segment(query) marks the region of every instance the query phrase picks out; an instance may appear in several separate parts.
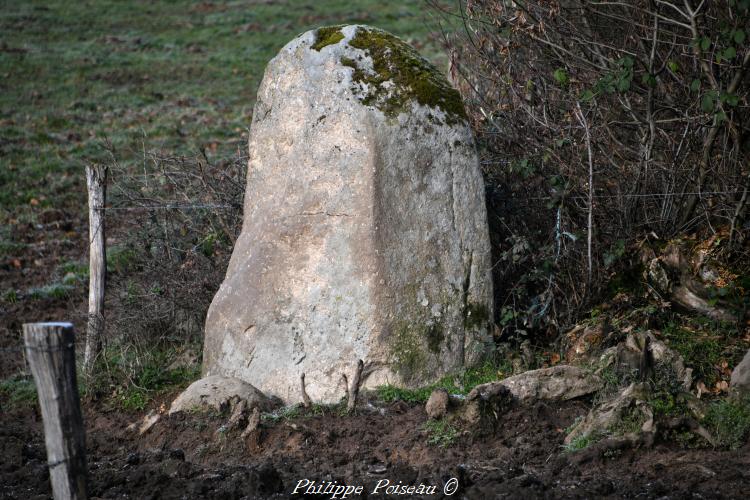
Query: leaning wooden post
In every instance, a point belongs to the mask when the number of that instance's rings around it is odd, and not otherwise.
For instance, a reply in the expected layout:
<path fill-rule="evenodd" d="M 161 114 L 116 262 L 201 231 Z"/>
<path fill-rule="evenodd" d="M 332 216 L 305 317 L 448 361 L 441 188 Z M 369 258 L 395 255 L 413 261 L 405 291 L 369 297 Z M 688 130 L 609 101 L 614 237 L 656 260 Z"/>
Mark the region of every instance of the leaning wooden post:
<path fill-rule="evenodd" d="M 106 260 L 104 210 L 106 199 L 106 188 L 107 168 L 100 165 L 86 167 L 87 186 L 88 190 L 90 255 L 89 270 L 89 292 L 87 332 L 83 368 L 84 377 L 88 380 L 92 376 L 95 361 L 100 351 L 104 327 L 104 302 L 106 271 Z"/>
<path fill-rule="evenodd" d="M 73 327 L 71 323 L 31 323 L 23 325 L 26 356 L 35 381 L 44 424 L 44 429 L 48 463 L 54 500 L 87 499 L 87 471 L 85 451 L 85 437 L 77 387 Z"/>

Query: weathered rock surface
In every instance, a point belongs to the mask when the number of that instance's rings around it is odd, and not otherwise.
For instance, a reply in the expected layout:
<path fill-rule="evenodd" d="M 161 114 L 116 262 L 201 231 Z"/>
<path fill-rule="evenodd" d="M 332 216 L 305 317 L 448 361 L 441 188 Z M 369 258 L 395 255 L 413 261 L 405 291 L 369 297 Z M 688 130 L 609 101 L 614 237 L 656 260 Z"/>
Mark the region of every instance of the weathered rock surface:
<path fill-rule="evenodd" d="M 213 375 L 199 380 L 193 383 L 174 400 L 169 411 L 169 415 L 182 411 L 191 411 L 208 407 L 220 411 L 232 408 L 241 403 L 246 409 L 257 408 L 261 411 L 269 411 L 278 406 L 278 402 L 268 397 L 252 385 L 236 378 Z"/>
<path fill-rule="evenodd" d="M 722 239 L 728 241 L 727 235 L 721 231 L 708 239 L 696 244 L 691 240 L 672 239 L 660 252 L 659 257 L 651 250 L 646 251 L 642 257 L 647 263 L 644 275 L 652 290 L 660 300 L 668 299 L 679 307 L 691 311 L 697 312 L 719 321 L 731 322 L 736 320 L 738 311 L 733 310 L 732 304 L 723 298 L 722 289 L 727 293 L 739 276 L 723 266 L 715 256 L 722 247 Z"/>
<path fill-rule="evenodd" d="M 593 325 L 578 325 L 566 334 L 564 339 L 569 347 L 566 351 L 565 358 L 566 362 L 571 363 L 580 362 L 601 345 L 611 330 L 611 326 L 607 320 Z"/>
<path fill-rule="evenodd" d="M 415 387 L 475 362 L 482 350 L 492 312 L 489 246 L 483 183 L 474 143 L 458 93 L 449 86 L 443 75 L 396 37 L 367 26 L 345 26 L 309 31 L 288 43 L 269 64 L 258 93 L 250 134 L 249 161 L 242 232 L 235 245 L 225 279 L 210 308 L 206 323 L 203 373 L 236 377 L 288 402 L 298 402 L 300 373 L 306 373 L 306 388 L 313 402 L 337 402 L 341 396 L 340 378 L 359 358 L 365 361 L 363 388 L 389 383 Z"/>
<path fill-rule="evenodd" d="M 479 398 L 485 399 L 496 393 L 504 393 L 506 389 L 515 398 L 522 401 L 533 399 L 562 400 L 567 400 L 593 393 L 603 388 L 603 382 L 599 377 L 576 366 L 559 365 L 552 367 L 528 371 L 496 382 L 492 382 L 476 386 L 467 397 L 469 401 Z"/>
<path fill-rule="evenodd" d="M 644 384 L 631 384 L 615 397 L 592 409 L 586 417 L 573 428 L 565 438 L 565 443 L 569 444 L 576 439 L 583 436 L 600 437 L 612 434 L 623 434 L 643 432 L 651 432 L 653 428 L 653 413 L 647 402 L 647 390 Z"/>
<path fill-rule="evenodd" d="M 750 350 L 749 349 L 742 360 L 733 370 L 731 376 L 730 387 L 735 390 L 742 392 L 750 392 Z"/>
<path fill-rule="evenodd" d="M 693 380 L 692 374 L 693 369 L 686 366 L 684 359 L 681 355 L 656 338 L 652 332 L 648 331 L 628 334 L 625 341 L 602 352 L 597 363 L 598 367 L 597 373 L 602 370 L 611 367 L 621 376 L 631 376 L 636 375 L 645 380 L 654 375 L 655 371 L 668 372 L 668 376 L 676 378 L 681 384 L 684 390 L 690 392 Z"/>

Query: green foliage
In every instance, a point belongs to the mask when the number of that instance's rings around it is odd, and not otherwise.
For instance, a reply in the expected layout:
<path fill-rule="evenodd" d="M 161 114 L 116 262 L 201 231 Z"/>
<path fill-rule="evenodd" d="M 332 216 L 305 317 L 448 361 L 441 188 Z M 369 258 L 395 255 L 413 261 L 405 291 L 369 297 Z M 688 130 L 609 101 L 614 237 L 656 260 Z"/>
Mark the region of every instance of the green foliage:
<path fill-rule="evenodd" d="M 682 384 L 672 366 L 667 364 L 659 363 L 654 368 L 654 373 L 649 382 L 651 389 L 649 399 L 649 403 L 654 413 L 654 417 L 676 417 L 690 414 L 691 412 L 686 400 L 687 395 L 685 393 Z"/>
<path fill-rule="evenodd" d="M 599 439 L 598 436 L 590 435 L 580 435 L 575 438 L 569 443 L 563 446 L 565 452 L 569 453 L 578 451 L 586 448 L 592 444 L 596 443 Z"/>
<path fill-rule="evenodd" d="M 261 415 L 261 421 L 265 422 L 274 423 L 295 419 L 301 417 L 303 414 L 303 406 L 300 404 L 296 404 L 287 406 L 273 412 Z"/>
<path fill-rule="evenodd" d="M 211 257 L 215 252 L 216 244 L 220 237 L 218 233 L 212 232 L 205 237 L 199 244 L 200 251 L 207 257 Z"/>
<path fill-rule="evenodd" d="M 487 362 L 474 368 L 469 369 L 458 375 L 449 375 L 442 378 L 436 383 L 416 389 L 407 389 L 389 385 L 379 386 L 376 390 L 379 399 L 385 402 L 402 401 L 410 403 L 425 403 L 432 392 L 439 388 L 445 389 L 452 394 L 467 394 L 473 388 L 478 385 L 496 380 L 500 380 L 512 372 L 509 363 L 497 364 Z"/>
<path fill-rule="evenodd" d="M 86 385 L 84 377 L 79 375 L 80 392 L 87 396 L 97 396 L 104 395 L 110 406 L 128 411 L 144 410 L 155 396 L 161 393 L 179 388 L 185 387 L 200 376 L 200 364 L 169 368 L 177 352 L 172 348 L 156 346 L 148 350 L 137 353 L 130 349 L 119 346 L 112 346 L 105 350 L 95 366 L 93 379 Z"/>
<path fill-rule="evenodd" d="M 614 436 L 621 436 L 636 433 L 640 431 L 646 419 L 645 415 L 636 408 L 630 408 L 626 409 L 620 419 L 611 427 L 607 430 Z"/>
<path fill-rule="evenodd" d="M 28 376 L 17 375 L 0 381 L 0 400 L 12 407 L 23 407 L 33 405 L 37 399 L 37 394 L 35 384 L 32 378 Z"/>
<path fill-rule="evenodd" d="M 113 246 L 108 248 L 106 253 L 107 269 L 108 273 L 126 274 L 130 268 L 135 262 L 137 256 L 135 250 L 122 246 Z"/>
<path fill-rule="evenodd" d="M 422 430 L 427 433 L 427 444 L 444 448 L 452 446 L 460 435 L 460 431 L 445 419 L 440 419 L 438 420 L 429 420 L 423 425 Z"/>
<path fill-rule="evenodd" d="M 570 79 L 565 69 L 563 68 L 557 68 L 553 73 L 553 77 L 558 84 L 562 87 L 566 87 L 569 83 Z"/>
<path fill-rule="evenodd" d="M 627 56 L 617 60 L 614 66 L 610 71 L 603 74 L 599 79 L 592 90 L 594 94 L 611 94 L 617 92 L 624 93 L 630 90 L 633 77 L 633 65 L 634 61 L 632 57 Z M 644 83 L 650 84 L 652 77 L 651 75 L 643 75 L 648 78 Z"/>
<path fill-rule="evenodd" d="M 73 286 L 60 283 L 54 283 L 43 287 L 33 288 L 28 291 L 28 295 L 31 299 L 36 300 L 63 299 L 68 297 L 71 292 L 75 289 Z"/>
<path fill-rule="evenodd" d="M 326 404 L 314 403 L 308 408 L 304 408 L 303 404 L 296 404 L 284 407 L 269 413 L 265 413 L 261 415 L 261 421 L 273 424 L 283 421 L 293 420 L 300 418 L 308 418 L 329 416 L 340 417 L 347 415 L 346 406 L 346 402 L 343 398 L 339 403 L 331 404 Z"/>
<path fill-rule="evenodd" d="M 3 301 L 7 303 L 12 304 L 16 303 L 18 300 L 18 295 L 15 289 L 8 289 L 3 293 L 2 297 Z"/>
<path fill-rule="evenodd" d="M 732 449 L 736 449 L 740 447 L 745 443 L 750 432 L 750 397 L 744 397 L 736 399 L 723 399 L 712 402 L 707 410 L 704 423 L 709 431 L 716 440 L 719 446 Z"/>
<path fill-rule="evenodd" d="M 532 176 L 536 172 L 536 168 L 532 161 L 529 158 L 513 159 L 509 166 L 511 172 L 519 174 L 522 178 L 527 179 Z"/>
<path fill-rule="evenodd" d="M 402 388 L 389 384 L 378 386 L 376 390 L 379 399 L 385 402 L 402 401 L 410 403 L 419 403 L 426 402 L 432 390 L 431 388 L 427 387 L 416 389 L 410 389 Z"/>
<path fill-rule="evenodd" d="M 740 348 L 732 342 L 727 342 L 727 338 L 735 331 L 731 325 L 725 325 L 706 318 L 675 315 L 664 327 L 662 333 L 666 338 L 668 346 L 682 355 L 687 365 L 693 368 L 695 380 L 703 380 L 709 388 L 718 381 L 719 375 L 715 367 L 725 358 L 733 366 L 742 353 Z"/>
<path fill-rule="evenodd" d="M 642 277 L 643 273 L 643 265 L 638 263 L 629 267 L 627 264 L 621 265 L 615 275 L 610 278 L 607 284 L 607 288 L 611 296 L 615 295 L 622 292 L 631 294 L 634 296 L 641 296 L 644 286 Z M 618 267 L 614 262 L 611 267 L 616 270 Z"/>
<path fill-rule="evenodd" d="M 626 251 L 625 241 L 621 239 L 615 242 L 608 251 L 605 252 L 603 262 L 606 269 L 610 267 L 625 255 Z"/>
<path fill-rule="evenodd" d="M 713 112 L 715 108 L 716 96 L 716 91 L 708 91 L 702 96 L 701 101 L 701 110 L 705 113 L 709 113 Z"/>

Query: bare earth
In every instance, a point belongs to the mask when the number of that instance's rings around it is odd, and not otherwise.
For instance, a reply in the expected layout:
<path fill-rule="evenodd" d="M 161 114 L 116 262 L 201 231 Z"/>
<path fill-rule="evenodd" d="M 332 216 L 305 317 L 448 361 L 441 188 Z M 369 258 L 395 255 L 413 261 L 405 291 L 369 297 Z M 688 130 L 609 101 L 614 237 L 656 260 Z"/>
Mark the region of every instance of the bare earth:
<path fill-rule="evenodd" d="M 571 453 L 563 450 L 564 429 L 589 408 L 585 400 L 560 404 L 515 405 L 498 418 L 496 427 L 462 434 L 455 444 L 446 448 L 428 445 L 423 426 L 427 419 L 423 407 L 398 403 L 361 410 L 355 416 L 340 416 L 334 412 L 263 422 L 259 430 L 241 440 L 241 428 L 224 433 L 219 428 L 228 421 L 228 415 L 166 415 L 142 437 L 126 427 L 141 415 L 107 413 L 93 406 L 86 409 L 91 493 L 92 497 L 153 499 L 192 498 L 288 498 L 302 480 L 363 487 L 365 498 L 445 498 L 446 484 L 459 486 L 454 498 L 743 498 L 750 483 L 750 445 L 734 452 L 705 449 L 681 449 L 672 444 L 656 444 L 653 449 L 620 451 L 604 456 L 583 452 Z M 16 499 L 50 498 L 50 491 L 40 416 L 30 410 L 6 413 L 0 430 L 0 498 Z M 419 496 L 372 494 L 380 480 L 394 485 L 436 487 L 435 495 Z M 293 498 L 331 498 L 331 495 L 297 495 Z"/>

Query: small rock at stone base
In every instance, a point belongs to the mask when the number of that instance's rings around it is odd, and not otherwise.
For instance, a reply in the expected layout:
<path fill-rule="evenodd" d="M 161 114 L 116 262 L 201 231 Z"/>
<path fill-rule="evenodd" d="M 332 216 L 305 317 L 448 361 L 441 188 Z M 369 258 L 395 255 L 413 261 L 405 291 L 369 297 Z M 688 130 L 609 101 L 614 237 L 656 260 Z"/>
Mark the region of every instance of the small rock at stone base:
<path fill-rule="evenodd" d="M 431 394 L 425 406 L 426 413 L 430 419 L 439 419 L 444 417 L 447 413 L 449 402 L 449 397 L 448 392 L 444 389 L 436 389 Z"/>

